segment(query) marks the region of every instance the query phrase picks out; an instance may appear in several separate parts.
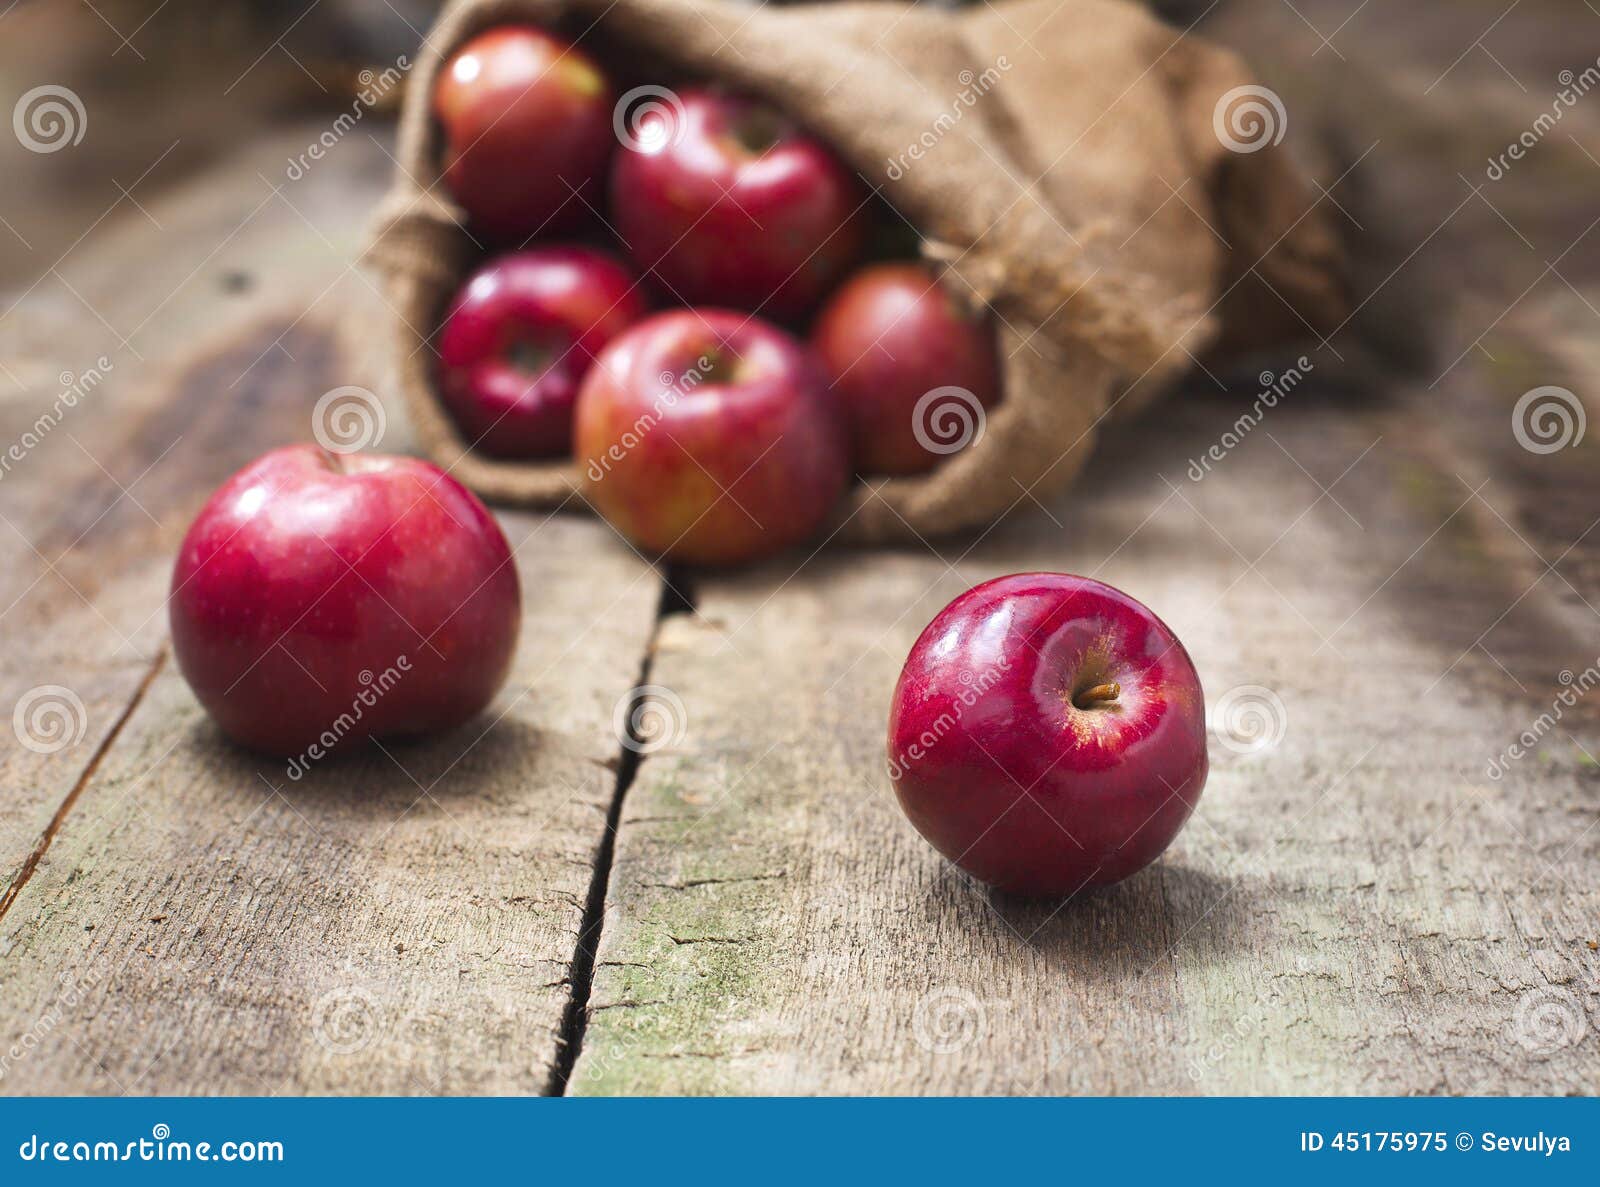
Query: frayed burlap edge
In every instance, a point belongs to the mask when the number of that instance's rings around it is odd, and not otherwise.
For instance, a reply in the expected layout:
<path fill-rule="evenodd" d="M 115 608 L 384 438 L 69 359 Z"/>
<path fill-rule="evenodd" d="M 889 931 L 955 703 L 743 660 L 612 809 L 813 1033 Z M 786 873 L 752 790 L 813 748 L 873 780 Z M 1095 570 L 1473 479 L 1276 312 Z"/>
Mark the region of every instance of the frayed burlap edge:
<path fill-rule="evenodd" d="M 858 483 L 836 519 L 832 540 L 870 542 L 932 537 L 992 522 L 1031 498 L 1044 500 L 1070 483 L 1090 453 L 1102 419 L 1130 415 L 1146 405 L 1217 336 L 1221 317 L 1250 320 L 1237 292 L 1243 279 L 1271 272 L 1312 320 L 1327 320 L 1339 310 L 1337 246 L 1312 210 L 1292 166 L 1275 150 L 1232 156 L 1217 143 L 1211 124 L 1215 98 L 1250 78 L 1234 56 L 1181 36 L 1117 0 L 1036 0 L 955 15 L 872 3 L 764 8 L 697 0 L 458 0 L 442 14 L 411 74 L 399 136 L 397 181 L 377 213 L 369 258 L 384 275 L 396 341 L 397 379 L 425 453 L 491 502 L 549 508 L 582 502 L 583 476 L 572 462 L 501 462 L 472 452 L 437 399 L 429 339 L 447 300 L 481 251 L 437 182 L 438 145 L 427 102 L 441 64 L 468 36 L 506 19 L 530 20 L 620 48 L 658 81 L 709 76 L 761 94 L 805 119 L 868 178 L 885 177 L 884 163 L 947 115 L 924 80 L 899 81 L 883 69 L 882 53 L 898 53 L 933 78 L 968 77 L 985 62 L 1003 61 L 1015 25 L 1045 27 L 1025 10 L 1051 6 L 1048 19 L 1105 35 L 1134 63 L 1152 58 L 1123 94 L 1155 76 L 1171 127 L 1131 131 L 1164 140 L 1159 167 L 1141 172 L 1138 145 L 1126 145 L 1130 193 L 1151 187 L 1150 173 L 1172 165 L 1175 179 L 1161 181 L 1231 253 L 1174 250 L 1168 255 L 1200 258 L 1207 275 L 1169 266 L 1162 251 L 1129 252 L 1124 220 L 1072 211 L 1072 173 L 1038 153 L 1056 154 L 1048 130 L 1030 137 L 1029 113 L 1073 98 L 1044 71 L 1020 97 L 997 88 L 940 137 L 945 169 L 932 158 L 883 180 L 882 194 L 925 235 L 925 253 L 947 265 L 953 289 L 996 310 L 1007 391 L 972 443 L 923 477 Z M 1183 173 L 1204 183 L 1185 200 Z M 1037 173 L 1041 182 L 1023 188 L 1015 179 Z"/>

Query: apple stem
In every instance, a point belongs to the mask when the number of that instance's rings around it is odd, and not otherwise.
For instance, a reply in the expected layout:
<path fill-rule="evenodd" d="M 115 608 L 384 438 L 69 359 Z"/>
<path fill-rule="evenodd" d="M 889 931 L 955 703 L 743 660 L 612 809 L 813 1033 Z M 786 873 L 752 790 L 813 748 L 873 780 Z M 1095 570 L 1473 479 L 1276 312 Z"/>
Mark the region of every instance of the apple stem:
<path fill-rule="evenodd" d="M 1076 694 L 1073 698 L 1073 705 L 1080 709 L 1090 709 L 1116 700 L 1120 695 L 1120 685 L 1115 682 L 1107 682 L 1092 686 Z"/>
<path fill-rule="evenodd" d="M 319 442 L 316 447 L 328 469 L 342 475 L 345 471 L 342 457 Z"/>

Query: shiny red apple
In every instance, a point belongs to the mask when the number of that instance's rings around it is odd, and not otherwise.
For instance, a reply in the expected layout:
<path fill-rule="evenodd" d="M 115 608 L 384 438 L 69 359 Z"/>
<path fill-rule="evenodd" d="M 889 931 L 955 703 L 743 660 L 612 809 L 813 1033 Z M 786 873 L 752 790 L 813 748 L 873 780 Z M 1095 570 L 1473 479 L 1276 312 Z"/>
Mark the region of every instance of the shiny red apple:
<path fill-rule="evenodd" d="M 629 329 L 602 351 L 583 383 L 576 416 L 575 453 L 585 475 L 586 497 L 613 526 L 644 551 L 682 561 L 722 565 L 751 560 L 805 541 L 818 531 L 844 491 L 849 475 L 846 433 L 813 356 L 798 340 L 752 316 L 724 310 L 683 310 L 655 315 Z"/>
<path fill-rule="evenodd" d="M 212 495 L 190 527 L 178 554 L 168 606 L 177 664 L 199 700 L 228 736 L 250 748 L 295 758 L 301 769 L 333 748 L 364 738 L 417 735 L 450 728 L 482 711 L 503 683 L 512 659 L 520 623 L 520 584 L 510 549 L 501 528 L 477 498 L 435 466 L 411 458 L 331 453 L 310 445 L 275 449 L 239 471 Z"/>
<path fill-rule="evenodd" d="M 1164 852 L 1198 802 L 1208 771 L 1203 693 L 1193 664 L 1181 643 L 1150 610 L 1124 593 L 1092 579 L 1055 573 L 1024 573 L 986 581 L 958 597 L 936 616 L 913 646 L 893 695 L 888 734 L 889 769 L 899 801 L 914 826 L 948 859 L 977 878 L 1009 892 L 1058 897 L 1127 878 Z"/>
<path fill-rule="evenodd" d="M 533 248 L 493 260 L 468 279 L 447 314 L 438 340 L 440 389 L 445 404 L 471 447 L 493 456 L 515 458 L 561 456 L 571 453 L 573 410 L 581 381 L 598 350 L 647 311 L 647 302 L 629 269 L 606 253 L 577 245 Z"/>
<path fill-rule="evenodd" d="M 850 427 L 856 470 L 867 475 L 903 476 L 925 472 L 972 439 L 978 416 L 1000 398 L 1000 373 L 994 330 L 987 315 L 972 312 L 942 285 L 933 270 L 916 262 L 873 265 L 850 277 L 829 299 L 816 320 L 811 340 L 828 374 Z"/>
<path fill-rule="evenodd" d="M 860 255 L 865 237 L 865 189 L 829 148 L 774 108 L 751 98 L 698 89 L 642 109 L 636 127 L 616 156 L 610 180 L 610 202 L 618 232 L 642 269 L 651 270 L 678 300 L 758 310 L 768 317 L 785 321 L 807 312 Z"/>
<path fill-rule="evenodd" d="M 593 221 L 606 169 L 617 140 L 612 125 L 614 94 L 606 76 L 589 56 L 564 40 L 532 25 L 496 26 L 470 39 L 444 64 L 433 93 L 433 109 L 444 137 L 443 173 L 447 189 L 467 212 L 472 228 L 498 241 L 521 241 L 537 233 L 554 233 Z"/>

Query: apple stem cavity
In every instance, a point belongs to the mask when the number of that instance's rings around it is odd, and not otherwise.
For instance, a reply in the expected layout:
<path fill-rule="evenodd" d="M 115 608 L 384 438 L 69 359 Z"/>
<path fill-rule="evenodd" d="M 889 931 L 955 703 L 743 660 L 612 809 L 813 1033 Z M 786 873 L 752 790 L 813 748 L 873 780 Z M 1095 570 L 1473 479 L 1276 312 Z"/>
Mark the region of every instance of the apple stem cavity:
<path fill-rule="evenodd" d="M 1118 682 L 1105 682 L 1094 685 L 1075 694 L 1072 698 L 1073 705 L 1080 710 L 1089 710 L 1105 706 L 1115 702 L 1120 696 L 1121 690 Z"/>
<path fill-rule="evenodd" d="M 761 157 L 780 143 L 786 133 L 786 121 L 780 113 L 770 108 L 759 106 L 747 112 L 734 123 L 734 142 L 750 156 Z"/>
<path fill-rule="evenodd" d="M 743 357 L 729 345 L 719 345 L 708 349 L 679 377 L 681 385 L 687 387 L 735 384 L 743 377 Z"/>
<path fill-rule="evenodd" d="M 536 342 L 525 340 L 518 340 L 511 345 L 506 354 L 508 362 L 519 372 L 529 375 L 541 375 L 549 366 L 552 360 L 552 352 Z"/>

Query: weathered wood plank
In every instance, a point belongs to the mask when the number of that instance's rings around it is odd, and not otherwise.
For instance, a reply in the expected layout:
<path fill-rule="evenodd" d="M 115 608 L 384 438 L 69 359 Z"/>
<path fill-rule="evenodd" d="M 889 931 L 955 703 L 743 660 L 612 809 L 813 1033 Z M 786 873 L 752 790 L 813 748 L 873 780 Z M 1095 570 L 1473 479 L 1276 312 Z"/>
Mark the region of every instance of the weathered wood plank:
<path fill-rule="evenodd" d="M 1572 1027 L 1593 1004 L 1600 840 L 1592 830 L 1595 772 L 1561 744 L 1494 784 L 1484 764 L 1527 725 L 1555 674 L 1526 699 L 1487 678 L 1482 657 L 1450 667 L 1460 649 L 1414 629 L 1416 592 L 1453 575 L 1478 537 L 1435 531 L 1449 511 L 1408 505 L 1402 450 L 1388 450 L 1369 426 L 1337 406 L 1285 408 L 1201 484 L 1183 478 L 1186 451 L 1232 423 L 1229 401 L 1195 403 L 1114 443 L 1089 474 L 1096 498 L 1070 500 L 996 533 L 968 556 L 831 557 L 799 571 L 704 583 L 697 616 L 668 619 L 651 678 L 682 699 L 683 746 L 647 757 L 626 802 L 585 1044 L 573 1091 L 1152 1092 L 1593 1091 L 1592 1041 L 1536 1054 L 1529 1019 L 1545 994 Z M 1239 755 L 1213 740 L 1213 773 L 1197 816 L 1161 865 L 1114 889 L 1054 905 L 991 897 L 946 866 L 898 815 L 883 768 L 883 725 L 898 664 L 922 625 L 948 598 L 980 578 L 1033 567 L 1097 573 L 1154 605 L 1192 649 L 1213 705 L 1238 686 L 1267 686 L 1283 705 L 1283 741 L 1269 752 Z M 1506 581 L 1456 586 L 1430 602 L 1433 612 L 1485 625 L 1522 591 Z M 1536 589 L 1507 620 L 1549 624 L 1548 593 Z M 1328 483 L 1356 464 L 1333 492 L 1360 528 L 1288 456 Z M 1587 643 L 1565 636 L 1569 664 Z"/>
<path fill-rule="evenodd" d="M 31 641 L 6 656 L 6 686 L 55 680 L 81 696 L 92 728 L 77 747 L 48 757 L 6 748 L 8 902 L 0 919 L 0 1029 L 26 1056 L 1 1067 L 4 1092 L 539 1091 L 548 1085 L 568 995 L 566 980 L 615 777 L 614 704 L 632 685 L 654 621 L 660 578 L 632 555 L 605 549 L 606 528 L 572 518 L 507 516 L 529 611 L 512 682 L 487 718 L 437 742 L 325 764 L 301 782 L 222 743 L 163 656 L 169 559 L 193 510 L 224 475 L 267 447 L 309 437 L 314 401 L 336 385 L 382 386 L 365 356 L 342 351 L 331 326 L 376 294 L 349 265 L 389 163 L 377 144 L 353 137 L 300 184 L 279 194 L 266 179 L 319 129 L 296 124 L 168 190 L 139 195 L 152 223 L 187 228 L 181 248 L 130 207 L 36 286 L 5 325 L 22 391 L 0 411 L 8 433 L 32 422 L 63 354 L 115 340 L 112 380 L 60 422 L 0 489 L 6 514 L 26 537 L 11 540 L 5 588 L 24 595 L 4 621 Z M 151 672 L 155 675 L 110 750 L 90 764 L 98 740 Z M 80 316 L 47 299 L 68 282 L 86 299 Z M 383 448 L 405 449 L 407 428 L 393 406 Z"/>
<path fill-rule="evenodd" d="M 1596 747 L 1600 702 L 1581 698 L 1548 728 L 1559 695 L 1600 661 L 1597 441 L 1549 455 L 1521 449 L 1512 431 L 1512 407 L 1531 386 L 1564 383 L 1595 408 L 1600 362 L 1592 348 L 1600 257 L 1588 246 L 1599 116 L 1579 107 L 1521 172 L 1474 196 L 1485 162 L 1548 105 L 1532 81 L 1554 77 L 1551 4 L 1527 4 L 1487 56 L 1451 64 L 1503 5 L 1441 37 L 1438 21 L 1334 2 L 1284 7 L 1240 1 L 1213 13 L 1205 28 L 1247 50 L 1285 97 L 1292 131 L 1332 130 L 1331 178 L 1372 150 L 1333 195 L 1349 212 L 1365 309 L 1332 344 L 1362 371 L 1315 350 L 1315 376 L 1197 482 L 1187 466 L 1230 429 L 1254 392 L 1192 395 L 1110 438 L 1073 496 L 967 545 L 887 556 L 828 556 L 800 568 L 702 582 L 697 616 L 669 619 L 651 676 L 683 703 L 682 745 L 648 756 L 627 796 L 576 1092 L 1593 1092 L 1600 982 Z M 940 861 L 899 816 L 882 766 L 888 694 L 915 633 L 945 601 L 979 579 L 1033 567 L 1095 573 L 1151 603 L 1192 649 L 1214 708 L 1233 689 L 1260 684 L 1281 704 L 1282 741 L 1261 753 L 1234 753 L 1214 728 L 1212 777 L 1195 819 L 1160 865 L 1107 892 L 1042 906 L 989 895 Z M 1488 766 L 1529 728 L 1543 735 L 1536 752 L 1495 779 Z M 1334 38 L 1347 63 L 1307 29 L 1306 19 Z M 1524 97 L 1499 65 L 1530 80 Z"/>
<path fill-rule="evenodd" d="M 1418 275 L 1469 290 L 1455 320 L 1425 319 L 1451 345 L 1420 382 L 1282 406 L 1203 482 L 1185 478 L 1187 462 L 1231 425 L 1251 393 L 1190 400 L 1109 440 L 1079 495 L 997 530 L 974 549 L 842 554 L 703 583 L 698 614 L 667 619 L 649 677 L 683 702 L 680 744 L 646 756 L 625 804 L 575 1091 L 1596 1091 L 1596 702 L 1583 701 L 1501 781 L 1484 766 L 1552 706 L 1559 676 L 1596 663 L 1596 446 L 1536 457 L 1510 439 L 1510 405 L 1531 385 L 1564 382 L 1592 400 L 1600 363 L 1591 345 L 1600 270 L 1584 245 L 1597 119 L 1579 107 L 1514 180 L 1466 203 L 1402 272 L 1338 341 L 1382 327 Z M 310 402 L 332 385 L 374 380 L 328 338 L 330 318 L 374 294 L 344 266 L 389 163 L 362 135 L 285 194 L 270 189 L 306 128 L 253 141 L 213 171 L 139 198 L 164 237 L 129 203 L 1 321 L 4 439 L 33 422 L 61 370 L 116 348 L 116 382 L 96 415 L 68 423 L 85 452 L 58 436 L 0 488 L 0 505 L 57 571 L 12 541 L 0 583 L 8 603 L 0 708 L 47 678 L 80 693 L 91 725 L 79 746 L 56 756 L 1 753 L 0 877 L 13 879 L 45 836 L 52 842 L 0 919 L 0 1036 L 29 1039 L 26 1059 L 2 1065 L 1 1091 L 537 1091 L 549 1084 L 574 944 L 614 778 L 610 721 L 650 630 L 656 580 L 596 524 L 509 516 L 530 610 L 507 716 L 491 731 L 328 765 L 297 786 L 221 743 L 160 657 L 166 559 L 204 490 L 251 454 L 304 434 Z M 1043 567 L 1093 571 L 1152 603 L 1194 650 L 1212 700 L 1244 684 L 1267 685 L 1285 706 L 1283 741 L 1263 754 L 1221 748 L 1198 817 L 1160 866 L 1109 892 L 1044 906 L 988 896 L 942 864 L 898 816 L 882 772 L 882 725 L 898 664 L 922 624 L 954 593 L 996 572 Z M 1521 130 L 1517 88 L 1476 54 L 1431 85 L 1478 28 L 1446 47 L 1387 13 L 1312 0 L 1297 6 L 1356 63 L 1347 68 L 1278 3 L 1224 5 L 1207 25 L 1249 48 L 1289 96 L 1292 125 L 1337 117 L 1350 158 L 1374 118 L 1386 191 L 1337 198 L 1408 252 L 1466 197 L 1483 152 Z M 1567 62 L 1520 60 L 1496 40 L 1495 54 L 1533 84 Z M 91 762 L 114 721 L 153 672 L 116 745 Z"/>
<path fill-rule="evenodd" d="M 357 138 L 297 187 L 275 195 L 269 175 L 320 126 L 303 122 L 250 142 L 201 172 L 166 177 L 164 158 L 129 198 L 84 217 L 94 232 L 51 253 L 38 245 L 0 297 L 0 445 L 8 453 L 0 491 L 0 618 L 9 645 L 0 661 L 0 705 L 9 728 L 15 706 L 41 685 L 63 688 L 29 704 L 60 703 L 78 744 L 42 752 L 19 744 L 0 751 L 0 895 L 37 846 L 47 824 L 155 662 L 167 629 L 161 609 L 172 551 L 198 503 L 228 473 L 268 447 L 307 438 L 316 391 L 302 385 L 333 373 L 339 383 L 372 382 L 357 362 L 341 358 L 335 320 L 341 311 L 375 299 L 367 281 L 348 269 L 389 162 L 374 142 Z M 299 376 L 274 375 L 270 367 L 297 354 L 308 364 Z M 397 423 L 392 442 L 404 447 L 404 425 Z"/>
<path fill-rule="evenodd" d="M 505 521 L 517 553 L 529 616 L 510 686 L 486 719 L 436 741 L 325 762 L 300 781 L 222 742 L 171 667 L 161 672 L 0 928 L 0 959 L 7 970 L 0 1033 L 26 1035 L 51 1020 L 30 1058 L 9 1070 L 7 1090 L 34 1092 L 530 1092 L 546 1087 L 567 995 L 566 977 L 614 778 L 613 704 L 630 688 L 652 621 L 658 582 L 635 558 L 598 549 L 602 528 L 570 519 L 512 516 Z"/>

